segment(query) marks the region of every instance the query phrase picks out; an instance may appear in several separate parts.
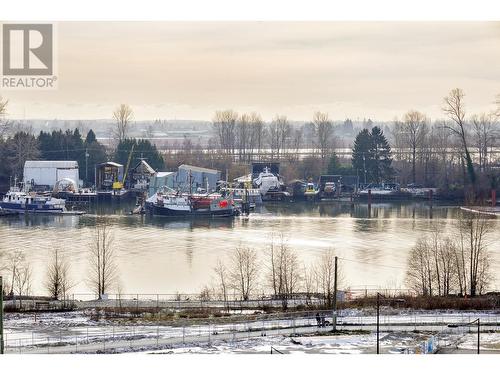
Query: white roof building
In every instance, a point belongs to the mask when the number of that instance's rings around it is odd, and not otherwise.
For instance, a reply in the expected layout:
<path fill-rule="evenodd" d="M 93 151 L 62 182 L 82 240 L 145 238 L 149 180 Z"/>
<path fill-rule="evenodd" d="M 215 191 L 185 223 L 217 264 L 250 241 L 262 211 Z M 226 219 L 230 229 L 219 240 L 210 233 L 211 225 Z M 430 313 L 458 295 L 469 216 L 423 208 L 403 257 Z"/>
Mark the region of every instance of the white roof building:
<path fill-rule="evenodd" d="M 66 178 L 74 181 L 76 186 L 80 185 L 79 172 L 79 167 L 77 161 L 26 161 L 24 166 L 23 177 L 23 182 L 33 185 L 40 185 L 47 186 L 51 188 L 56 184 L 56 182 Z"/>

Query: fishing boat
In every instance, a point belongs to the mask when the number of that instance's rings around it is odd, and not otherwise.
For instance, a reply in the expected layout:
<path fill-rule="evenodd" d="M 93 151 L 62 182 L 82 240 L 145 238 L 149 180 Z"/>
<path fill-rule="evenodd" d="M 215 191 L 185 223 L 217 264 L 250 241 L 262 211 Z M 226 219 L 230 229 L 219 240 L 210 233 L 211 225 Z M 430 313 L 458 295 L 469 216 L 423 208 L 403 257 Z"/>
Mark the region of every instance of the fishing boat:
<path fill-rule="evenodd" d="M 5 195 L 0 203 L 0 209 L 7 213 L 24 213 L 28 214 L 32 213 L 55 214 L 81 214 L 84 212 L 70 212 L 66 210 L 64 199 L 53 198 L 52 196 L 40 195 L 34 192 L 27 192 L 17 188 L 11 188 L 11 190 Z"/>
<path fill-rule="evenodd" d="M 198 216 L 215 217 L 232 217 L 239 214 L 239 210 L 235 208 L 234 203 L 231 197 L 224 197 L 219 194 L 193 194 L 176 191 L 167 187 L 163 187 L 149 198 L 145 202 L 146 211 L 153 216 L 176 217 L 194 217 Z"/>

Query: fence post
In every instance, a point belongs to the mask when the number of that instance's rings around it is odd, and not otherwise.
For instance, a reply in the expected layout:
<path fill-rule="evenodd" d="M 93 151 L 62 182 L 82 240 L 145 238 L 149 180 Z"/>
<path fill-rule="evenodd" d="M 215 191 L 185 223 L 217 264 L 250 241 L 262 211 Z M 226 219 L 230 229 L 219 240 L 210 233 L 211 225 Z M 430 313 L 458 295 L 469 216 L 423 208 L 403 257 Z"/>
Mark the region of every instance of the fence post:
<path fill-rule="evenodd" d="M 183 324 L 182 329 L 182 335 L 183 345 L 185 345 L 185 327 Z"/>
<path fill-rule="evenodd" d="M 159 326 L 157 326 L 157 341 L 156 339 L 157 343 L 157 348 L 159 348 Z"/>

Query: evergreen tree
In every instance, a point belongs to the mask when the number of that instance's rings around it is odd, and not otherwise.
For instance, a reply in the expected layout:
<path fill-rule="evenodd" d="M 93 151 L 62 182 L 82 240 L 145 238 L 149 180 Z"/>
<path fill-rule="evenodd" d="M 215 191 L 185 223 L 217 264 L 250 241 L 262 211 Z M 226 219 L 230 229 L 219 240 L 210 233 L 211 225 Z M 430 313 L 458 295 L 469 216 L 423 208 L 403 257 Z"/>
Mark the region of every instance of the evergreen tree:
<path fill-rule="evenodd" d="M 371 148 L 370 152 L 371 158 L 370 168 L 372 181 L 379 183 L 389 180 L 393 177 L 393 170 L 391 166 L 392 163 L 391 150 L 390 146 L 383 132 L 379 127 L 376 126 L 372 128 L 371 135 Z"/>
<path fill-rule="evenodd" d="M 329 160 L 327 168 L 327 174 L 332 175 L 352 175 L 356 173 L 357 172 L 353 171 L 352 167 L 348 167 L 344 166 L 340 163 L 339 159 L 335 153 L 333 153 Z"/>
<path fill-rule="evenodd" d="M 367 183 L 371 182 L 380 183 L 391 179 L 393 175 L 391 149 L 389 144 L 383 132 L 378 126 L 372 128 L 371 132 L 365 129 L 359 132 L 355 140 L 352 152 L 352 165 L 354 170 L 356 170 L 360 177 L 360 180 Z"/>
<path fill-rule="evenodd" d="M 41 160 L 73 160 L 78 162 L 80 179 L 84 180 L 86 184 L 94 182 L 94 169 L 96 164 L 103 162 L 107 160 L 106 154 L 104 146 L 97 141 L 95 134 L 92 130 L 89 131 L 84 142 L 79 130 L 76 129 L 72 131 L 68 130 L 64 131 L 60 130 L 55 130 L 50 133 L 41 131 L 37 139 L 39 146 Z M 86 159 L 86 152 L 89 154 Z"/>
<path fill-rule="evenodd" d="M 134 167 L 138 162 L 141 157 L 145 159 L 148 164 L 154 169 L 158 171 L 164 169 L 164 162 L 163 157 L 154 144 L 149 141 L 150 140 L 130 138 L 121 141 L 116 148 L 114 160 L 118 163 L 122 164 L 126 166 L 132 146 L 135 145 L 133 155 L 132 153 L 130 168 Z"/>
<path fill-rule="evenodd" d="M 371 154 L 370 156 L 371 146 L 371 133 L 366 129 L 362 129 L 358 134 L 354 142 L 354 146 L 352 152 L 352 167 L 357 173 L 360 177 L 360 181 L 366 183 L 370 181 L 369 176 L 368 170 L 370 166 Z"/>
<path fill-rule="evenodd" d="M 95 184 L 95 169 L 96 165 L 107 161 L 107 156 L 105 147 L 97 141 L 97 139 L 93 130 L 89 130 L 86 137 L 84 144 L 85 149 L 88 154 L 88 157 L 86 161 L 86 164 L 82 165 L 83 169 L 83 174 L 81 174 L 81 177 L 86 180 L 87 184 Z"/>
<path fill-rule="evenodd" d="M 91 143 L 97 142 L 97 139 L 95 134 L 91 128 L 88 132 L 85 140 L 85 144 L 88 145 L 93 144 Z"/>

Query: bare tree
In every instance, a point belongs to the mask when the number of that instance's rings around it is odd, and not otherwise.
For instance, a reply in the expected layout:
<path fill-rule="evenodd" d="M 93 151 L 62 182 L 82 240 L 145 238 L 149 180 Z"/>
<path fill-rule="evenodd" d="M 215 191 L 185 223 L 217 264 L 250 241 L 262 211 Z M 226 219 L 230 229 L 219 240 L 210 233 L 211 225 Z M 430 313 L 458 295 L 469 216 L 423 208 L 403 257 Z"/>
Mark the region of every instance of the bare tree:
<path fill-rule="evenodd" d="M 290 137 L 291 127 L 289 122 L 286 116 L 277 115 L 269 125 L 268 127 L 269 139 L 269 147 L 270 145 L 272 156 L 276 155 L 278 159 L 286 147 L 288 138 Z"/>
<path fill-rule="evenodd" d="M 400 161 L 407 160 L 407 153 L 404 152 L 404 150 L 407 146 L 407 142 L 405 133 L 404 122 L 396 119 L 391 129 L 390 134 L 392 138 L 391 143 L 393 147 L 393 153 L 396 161 Z"/>
<path fill-rule="evenodd" d="M 94 229 L 94 233 L 89 246 L 89 253 L 90 271 L 88 281 L 90 285 L 99 298 L 111 289 L 117 277 L 117 269 L 115 257 L 114 238 L 112 230 L 106 218 L 98 218 Z"/>
<path fill-rule="evenodd" d="M 460 253 L 458 265 L 460 273 L 465 281 L 464 291 L 468 289 L 470 295 L 474 296 L 485 290 L 489 281 L 491 281 L 491 276 L 489 267 L 485 263 L 491 263 L 491 257 L 488 250 L 489 234 L 492 230 L 493 226 L 491 219 L 486 215 L 475 213 L 461 213 L 457 226 L 459 237 Z"/>
<path fill-rule="evenodd" d="M 32 272 L 31 267 L 24 254 L 20 250 L 16 250 L 9 255 L 7 269 L 10 273 L 11 277 L 10 284 L 10 294 L 19 296 L 20 303 L 19 307 L 22 308 L 22 296 L 28 295 L 31 291 Z"/>
<path fill-rule="evenodd" d="M 127 104 L 120 104 L 113 113 L 113 118 L 116 123 L 115 134 L 118 141 L 119 142 L 127 138 L 129 131 L 130 125 L 134 117 L 132 108 Z"/>
<path fill-rule="evenodd" d="M 10 273 L 10 289 L 9 293 L 12 294 L 14 293 L 15 283 L 16 278 L 19 271 L 22 265 L 26 260 L 24 253 L 19 250 L 15 250 L 9 254 L 7 260 L 6 270 Z"/>
<path fill-rule="evenodd" d="M 9 129 L 11 124 L 8 120 L 6 120 L 8 101 L 7 99 L 3 99 L 1 95 L 0 97 L 0 138 L 2 138 L 7 135 Z"/>
<path fill-rule="evenodd" d="M 292 297 L 294 292 L 296 292 L 301 280 L 301 273 L 299 269 L 299 265 L 298 258 L 294 251 L 289 247 L 283 234 L 279 234 L 278 239 L 279 243 L 277 245 L 274 240 L 274 235 L 269 250 L 268 279 L 276 297 L 281 300 L 283 309 L 286 310 L 288 306 L 288 300 Z"/>
<path fill-rule="evenodd" d="M 248 247 L 240 247 L 242 246 L 236 248 L 232 255 L 232 262 L 230 274 L 231 280 L 235 290 L 239 292 L 243 300 L 248 300 L 252 291 L 255 289 L 258 278 L 258 273 L 257 254 L 255 250 Z"/>
<path fill-rule="evenodd" d="M 66 299 L 67 294 L 73 285 L 69 277 L 69 264 L 66 260 L 60 253 L 59 249 L 56 247 L 52 252 L 50 261 L 49 261 L 45 283 L 46 288 L 52 298 L 58 300 L 62 298 Z"/>
<path fill-rule="evenodd" d="M 314 294 L 318 292 L 317 281 L 315 274 L 314 269 L 304 264 L 302 268 L 302 283 L 304 291 L 306 295 L 307 303 L 309 304 Z"/>
<path fill-rule="evenodd" d="M 226 110 L 222 111 L 216 111 L 215 115 L 212 121 L 212 126 L 218 140 L 219 145 L 221 150 L 228 154 L 233 154 L 235 149 L 235 143 L 236 137 L 235 132 L 236 124 L 238 120 L 238 114 L 232 110 Z"/>
<path fill-rule="evenodd" d="M 329 249 L 322 254 L 319 260 L 316 265 L 315 269 L 315 273 L 317 281 L 318 286 L 320 291 L 323 295 L 326 301 L 327 306 L 330 307 L 333 305 L 334 291 L 335 269 L 335 253 L 333 249 Z M 337 283 L 339 287 L 342 278 L 339 265 L 338 264 L 337 277 Z"/>
<path fill-rule="evenodd" d="M 425 296 L 439 295 L 446 296 L 454 292 L 463 295 L 468 294 L 472 296 L 483 293 L 491 282 L 492 276 L 489 266 L 491 261 L 487 246 L 488 234 L 492 227 L 491 221 L 484 215 L 466 213 L 460 216 L 457 226 L 458 234 L 458 241 L 443 236 L 437 228 L 433 235 L 419 238 L 416 244 L 412 249 L 409 256 L 406 277 L 406 282 L 409 287 L 419 294 Z"/>
<path fill-rule="evenodd" d="M 230 275 L 229 271 L 224 263 L 218 258 L 215 268 L 214 266 L 214 272 L 216 276 L 216 283 L 218 291 L 222 297 L 226 309 L 229 309 L 228 301 L 228 297 L 230 288 Z"/>
<path fill-rule="evenodd" d="M 260 115 L 254 112 L 250 114 L 249 124 L 251 128 L 250 141 L 250 148 L 252 151 L 256 150 L 260 153 L 262 149 L 265 130 L 264 123 Z"/>
<path fill-rule="evenodd" d="M 433 124 L 430 135 L 428 138 L 429 142 L 432 146 L 432 151 L 438 158 L 437 162 L 440 163 L 440 169 L 443 171 L 441 185 L 448 189 L 450 182 L 450 175 L 454 162 L 454 158 L 461 157 L 460 155 L 450 154 L 448 150 L 453 149 L 452 134 L 445 122 L 441 121 Z"/>
<path fill-rule="evenodd" d="M 488 166 L 489 156 L 489 152 L 494 144 L 496 133 L 496 123 L 493 114 L 481 113 L 483 114 L 472 116 L 471 120 L 473 127 L 474 143 L 478 152 L 479 164 L 480 170 L 484 172 Z"/>
<path fill-rule="evenodd" d="M 469 150 L 467 141 L 466 122 L 465 120 L 466 114 L 463 100 L 465 95 L 461 89 L 455 88 L 450 92 L 448 96 L 444 98 L 445 105 L 443 108 L 444 113 L 447 114 L 452 122 L 448 127 L 460 140 L 462 147 L 463 153 L 468 175 L 472 185 L 475 189 L 476 175 Z"/>
<path fill-rule="evenodd" d="M 314 130 L 315 132 L 317 145 L 320 152 L 321 157 L 323 165 L 332 148 L 333 134 L 333 125 L 329 118 L 328 113 L 316 112 L 313 118 Z"/>
<path fill-rule="evenodd" d="M 304 135 L 303 128 L 301 125 L 301 127 L 297 127 L 292 131 L 291 138 L 291 142 L 290 147 L 292 151 L 291 155 L 289 155 L 288 160 L 289 158 L 290 162 L 294 162 L 298 160 L 299 158 L 299 153 L 301 148 L 303 144 L 303 139 Z"/>
<path fill-rule="evenodd" d="M 435 271 L 433 267 L 432 257 L 429 243 L 427 237 L 418 238 L 416 245 L 411 249 L 408 260 L 406 279 L 406 284 L 414 291 L 424 296 L 433 296 L 433 285 L 435 278 Z"/>
<path fill-rule="evenodd" d="M 427 124 L 427 120 L 424 114 L 415 110 L 411 110 L 405 114 L 404 118 L 403 125 L 404 138 L 411 151 L 412 173 L 412 179 L 414 184 L 416 181 L 416 169 L 417 149 L 422 146 L 423 146 L 428 129 Z"/>
<path fill-rule="evenodd" d="M 244 159 L 249 147 L 251 132 L 251 116 L 247 114 L 242 114 L 239 119 L 236 123 L 236 135 L 238 152 L 240 161 L 244 160 Z"/>

